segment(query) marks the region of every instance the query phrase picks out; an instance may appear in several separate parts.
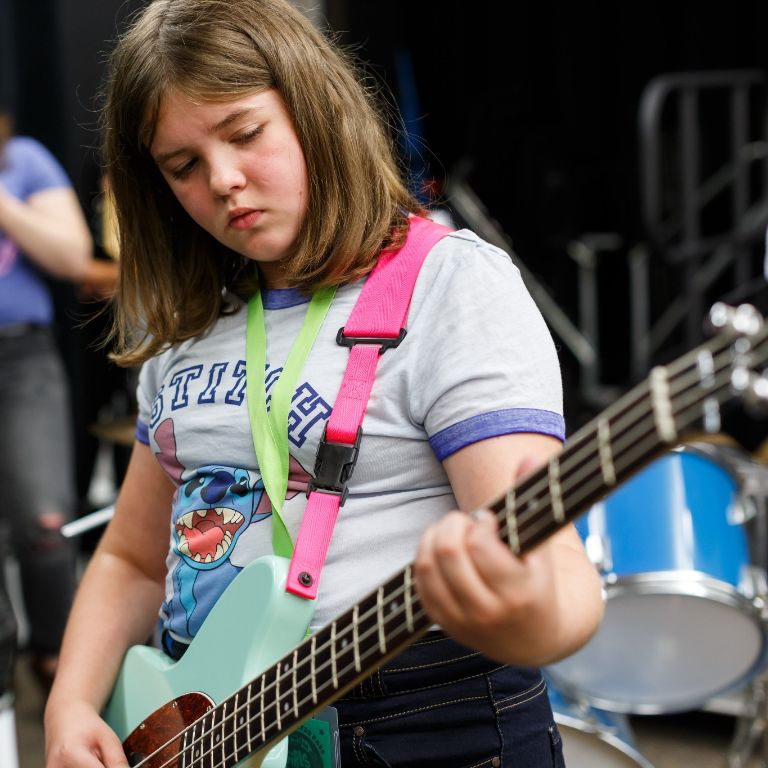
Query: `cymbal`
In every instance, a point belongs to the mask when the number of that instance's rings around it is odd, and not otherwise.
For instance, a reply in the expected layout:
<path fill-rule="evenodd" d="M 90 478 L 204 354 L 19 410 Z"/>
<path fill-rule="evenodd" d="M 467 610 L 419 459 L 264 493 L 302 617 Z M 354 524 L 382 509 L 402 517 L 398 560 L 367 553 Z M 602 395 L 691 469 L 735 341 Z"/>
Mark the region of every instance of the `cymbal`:
<path fill-rule="evenodd" d="M 131 414 L 131 416 L 121 417 L 108 422 L 97 422 L 90 424 L 88 428 L 90 433 L 99 439 L 119 445 L 128 447 L 132 446 L 135 438 L 136 416 Z"/>

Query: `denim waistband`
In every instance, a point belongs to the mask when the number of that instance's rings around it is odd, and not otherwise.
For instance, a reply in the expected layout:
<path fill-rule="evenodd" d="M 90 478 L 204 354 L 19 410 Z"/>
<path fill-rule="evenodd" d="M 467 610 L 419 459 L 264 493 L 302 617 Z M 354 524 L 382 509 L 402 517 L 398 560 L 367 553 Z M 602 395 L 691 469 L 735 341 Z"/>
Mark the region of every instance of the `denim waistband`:
<path fill-rule="evenodd" d="M 504 665 L 452 640 L 442 631 L 436 630 L 428 633 L 347 693 L 345 698 L 377 698 L 405 692 L 412 692 L 450 684 L 463 680 L 478 677 L 502 669 Z"/>

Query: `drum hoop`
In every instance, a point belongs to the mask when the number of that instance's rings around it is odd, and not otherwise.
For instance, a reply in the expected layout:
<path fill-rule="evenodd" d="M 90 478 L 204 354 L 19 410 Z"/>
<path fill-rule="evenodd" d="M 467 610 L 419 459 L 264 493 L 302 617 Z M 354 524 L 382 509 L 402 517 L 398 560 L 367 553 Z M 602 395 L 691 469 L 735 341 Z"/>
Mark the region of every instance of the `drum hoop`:
<path fill-rule="evenodd" d="M 728 606 L 743 609 L 743 613 L 754 622 L 759 632 L 760 648 L 751 665 L 738 677 L 724 688 L 713 692 L 703 699 L 697 699 L 677 704 L 627 702 L 604 697 L 575 686 L 551 667 L 546 670 L 557 689 L 566 696 L 583 699 L 595 708 L 622 714 L 649 715 L 662 715 L 694 709 L 711 699 L 742 688 L 765 668 L 768 661 L 768 629 L 760 607 L 730 584 L 724 583 L 698 571 L 672 571 L 642 573 L 603 581 L 608 601 L 612 596 L 653 594 L 664 595 L 676 594 L 703 599 L 712 599 Z M 697 592 L 690 591 L 693 586 Z"/>
<path fill-rule="evenodd" d="M 553 713 L 555 721 L 559 726 L 571 727 L 583 733 L 594 736 L 613 748 L 634 760 L 640 768 L 654 768 L 650 762 L 632 746 L 608 730 L 601 730 L 588 721 L 585 721 L 573 716 L 554 711 Z"/>
<path fill-rule="evenodd" d="M 741 609 L 748 614 L 753 614 L 764 635 L 766 630 L 763 624 L 762 613 L 765 596 L 756 596 L 753 600 L 731 584 L 716 579 L 700 571 L 692 570 L 668 570 L 645 572 L 624 576 L 607 575 L 603 580 L 607 601 L 613 596 L 655 594 L 673 594 L 708 599 Z"/>
<path fill-rule="evenodd" d="M 680 454 L 690 454 L 706 459 L 724 471 L 735 485 L 735 492 L 738 497 L 742 495 L 744 482 L 739 467 L 741 463 L 750 464 L 750 454 L 738 445 L 702 442 L 682 444 L 671 451 L 669 455 Z"/>

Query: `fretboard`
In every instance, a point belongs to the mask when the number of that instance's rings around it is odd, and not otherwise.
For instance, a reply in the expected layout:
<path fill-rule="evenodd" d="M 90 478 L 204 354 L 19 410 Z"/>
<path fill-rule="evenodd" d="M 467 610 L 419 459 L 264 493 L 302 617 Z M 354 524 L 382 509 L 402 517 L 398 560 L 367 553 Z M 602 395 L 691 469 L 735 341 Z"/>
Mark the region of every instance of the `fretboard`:
<path fill-rule="evenodd" d="M 658 455 L 693 436 L 719 432 L 719 405 L 732 398 L 732 375 L 742 353 L 732 333 L 723 332 L 716 338 L 666 367 L 654 368 L 651 375 L 570 439 L 561 454 L 487 505 L 499 518 L 502 539 L 519 555 L 527 552 L 590 507 Z M 410 564 L 328 625 L 309 637 L 288 655 L 210 711 L 183 733 L 182 766 L 229 768 L 252 753 L 266 747 L 330 703 L 405 648 L 431 626 L 415 592 Z M 751 363 L 765 364 L 768 353 L 766 335 L 762 330 L 748 347 Z"/>

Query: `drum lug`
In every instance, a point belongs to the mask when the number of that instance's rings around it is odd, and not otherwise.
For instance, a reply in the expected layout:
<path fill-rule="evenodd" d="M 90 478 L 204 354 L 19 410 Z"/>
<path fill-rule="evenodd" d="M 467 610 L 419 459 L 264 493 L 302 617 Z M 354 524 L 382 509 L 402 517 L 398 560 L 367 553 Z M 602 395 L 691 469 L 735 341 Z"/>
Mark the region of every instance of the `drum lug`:
<path fill-rule="evenodd" d="M 604 574 L 613 570 L 613 566 L 610 545 L 610 541 L 605 537 L 599 534 L 593 533 L 589 533 L 585 539 L 584 544 L 587 555 L 589 559 L 599 572 Z"/>
<path fill-rule="evenodd" d="M 768 581 L 764 569 L 751 565 L 744 565 L 741 569 L 739 590 L 747 599 L 751 600 L 755 608 L 762 612 L 766 612 L 766 599 L 768 596 Z"/>
<path fill-rule="evenodd" d="M 727 510 L 727 520 L 730 525 L 743 525 L 756 517 L 757 511 L 756 504 L 753 498 L 749 496 L 740 496 L 730 504 Z"/>

